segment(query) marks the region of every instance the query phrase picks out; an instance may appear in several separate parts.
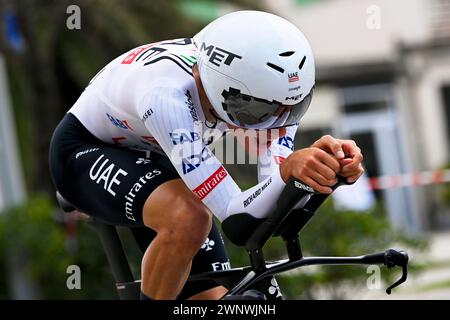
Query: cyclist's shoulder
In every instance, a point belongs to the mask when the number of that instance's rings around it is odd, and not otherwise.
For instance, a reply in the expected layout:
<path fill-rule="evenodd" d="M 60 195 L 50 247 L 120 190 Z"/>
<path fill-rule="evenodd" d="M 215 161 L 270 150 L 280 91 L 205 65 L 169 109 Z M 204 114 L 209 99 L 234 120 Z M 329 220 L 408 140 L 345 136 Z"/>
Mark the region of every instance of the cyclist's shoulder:
<path fill-rule="evenodd" d="M 109 63 L 93 77 L 88 86 L 94 87 L 101 90 L 103 87 L 106 91 L 121 92 L 126 92 L 127 95 L 140 92 L 155 85 L 163 82 L 174 87 L 181 86 L 185 86 L 195 82 L 193 75 L 193 67 L 196 62 L 196 48 L 191 39 L 188 38 L 184 39 L 176 39 L 141 45 L 131 49 L 117 57 Z"/>
<path fill-rule="evenodd" d="M 133 49 L 124 54 L 118 62 L 126 68 L 131 67 L 130 69 L 136 72 L 146 72 L 151 70 L 153 76 L 163 75 L 173 75 L 178 76 L 182 75 L 193 78 L 192 68 L 196 62 L 196 47 L 190 38 L 167 40 L 140 46 Z"/>
<path fill-rule="evenodd" d="M 149 114 L 149 111 L 157 117 L 160 115 L 167 119 L 172 118 L 181 120 L 183 117 L 186 121 L 190 120 L 195 121 L 201 121 L 204 117 L 201 109 L 198 95 L 194 84 L 183 83 L 185 84 L 177 83 L 176 85 L 169 80 L 164 81 L 148 89 L 142 98 L 138 108 L 141 114 Z"/>

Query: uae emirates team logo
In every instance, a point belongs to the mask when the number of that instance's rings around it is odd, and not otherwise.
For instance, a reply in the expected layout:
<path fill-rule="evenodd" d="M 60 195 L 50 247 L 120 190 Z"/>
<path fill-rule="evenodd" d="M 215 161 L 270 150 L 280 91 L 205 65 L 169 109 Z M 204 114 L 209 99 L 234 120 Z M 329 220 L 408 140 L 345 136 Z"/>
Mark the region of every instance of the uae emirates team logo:
<path fill-rule="evenodd" d="M 299 79 L 298 72 L 293 72 L 295 73 L 289 73 L 288 76 L 288 82 L 291 83 L 299 81 Z"/>

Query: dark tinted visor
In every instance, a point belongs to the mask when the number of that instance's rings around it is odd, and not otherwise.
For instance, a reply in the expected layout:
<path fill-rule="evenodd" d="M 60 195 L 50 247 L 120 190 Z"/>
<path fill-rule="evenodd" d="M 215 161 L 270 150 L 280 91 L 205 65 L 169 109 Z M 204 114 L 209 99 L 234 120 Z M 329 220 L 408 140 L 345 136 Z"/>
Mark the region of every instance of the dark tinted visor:
<path fill-rule="evenodd" d="M 299 102 L 293 105 L 285 105 L 274 100 L 270 101 L 243 94 L 238 90 L 231 88 L 229 92 L 225 91 L 222 94 L 224 98 L 223 108 L 235 125 L 244 128 L 267 129 L 290 126 L 298 123 L 309 107 L 312 97 L 312 91 Z"/>

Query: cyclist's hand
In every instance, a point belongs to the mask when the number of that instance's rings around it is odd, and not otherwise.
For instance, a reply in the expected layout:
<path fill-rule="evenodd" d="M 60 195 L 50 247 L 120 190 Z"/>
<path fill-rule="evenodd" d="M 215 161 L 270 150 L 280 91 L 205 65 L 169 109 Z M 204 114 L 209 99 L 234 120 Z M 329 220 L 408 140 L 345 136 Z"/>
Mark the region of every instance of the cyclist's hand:
<path fill-rule="evenodd" d="M 346 140 L 336 139 L 329 135 L 325 135 L 315 142 L 311 147 L 316 147 L 328 152 L 334 155 L 339 161 L 341 168 L 338 173 L 342 176 L 347 178 L 347 183 L 352 183 L 356 181 L 364 172 L 362 165 L 363 156 L 360 149 L 353 140 Z"/>
<path fill-rule="evenodd" d="M 293 177 L 300 180 L 318 192 L 328 194 L 332 192 L 331 186 L 335 185 L 337 182 L 336 173 L 340 171 L 341 167 L 340 163 L 334 156 L 323 150 L 315 147 L 312 147 L 299 150 L 292 153 L 280 166 L 280 171 L 282 179 L 286 182 L 289 178 Z"/>
<path fill-rule="evenodd" d="M 339 174 L 347 178 L 347 183 L 352 183 L 359 179 L 360 176 L 364 173 L 364 169 L 362 165 L 363 157 L 361 150 L 353 140 L 338 140 L 341 144 L 341 145 L 346 156 L 345 159 L 340 161 L 341 165 L 341 170 Z"/>

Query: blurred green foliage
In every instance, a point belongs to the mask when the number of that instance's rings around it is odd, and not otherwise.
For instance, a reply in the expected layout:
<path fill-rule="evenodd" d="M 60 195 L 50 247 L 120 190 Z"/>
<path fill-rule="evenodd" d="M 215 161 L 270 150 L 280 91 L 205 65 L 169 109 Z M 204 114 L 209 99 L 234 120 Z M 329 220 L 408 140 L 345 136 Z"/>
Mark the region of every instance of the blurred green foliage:
<path fill-rule="evenodd" d="M 26 275 L 38 288 L 38 298 L 47 299 L 116 299 L 115 286 L 99 241 L 95 233 L 87 227 L 86 223 L 78 223 L 78 238 L 71 240 L 64 225 L 56 222 L 53 204 L 46 195 L 32 197 L 26 204 L 11 208 L 0 214 L 0 272 L 0 299 L 13 299 L 9 280 L 10 274 L 3 270 L 8 263 L 7 259 L 13 259 L 25 265 Z M 66 272 L 69 265 L 78 265 L 81 270 L 81 290 L 69 290 L 66 285 L 66 281 L 69 276 Z M 75 251 L 69 251 L 70 240 L 77 241 Z"/>

